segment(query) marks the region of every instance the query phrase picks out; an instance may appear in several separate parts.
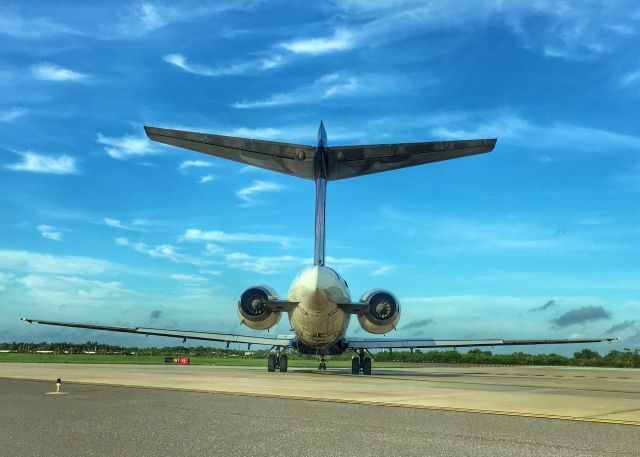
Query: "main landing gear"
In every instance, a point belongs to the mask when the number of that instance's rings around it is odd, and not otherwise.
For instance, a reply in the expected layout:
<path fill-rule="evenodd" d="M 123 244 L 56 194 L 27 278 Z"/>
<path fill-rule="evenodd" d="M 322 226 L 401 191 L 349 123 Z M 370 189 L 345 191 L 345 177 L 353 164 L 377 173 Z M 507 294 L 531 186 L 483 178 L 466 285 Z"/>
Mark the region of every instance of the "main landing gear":
<path fill-rule="evenodd" d="M 279 369 L 280 372 L 287 372 L 288 366 L 288 358 L 286 354 L 282 354 L 280 350 L 275 354 L 270 354 L 268 357 L 268 372 L 274 372 Z"/>
<path fill-rule="evenodd" d="M 372 362 L 371 358 L 365 357 L 365 353 L 362 349 L 358 354 L 358 356 L 352 358 L 352 374 L 356 375 L 361 372 L 365 375 L 371 375 L 371 362 Z"/>

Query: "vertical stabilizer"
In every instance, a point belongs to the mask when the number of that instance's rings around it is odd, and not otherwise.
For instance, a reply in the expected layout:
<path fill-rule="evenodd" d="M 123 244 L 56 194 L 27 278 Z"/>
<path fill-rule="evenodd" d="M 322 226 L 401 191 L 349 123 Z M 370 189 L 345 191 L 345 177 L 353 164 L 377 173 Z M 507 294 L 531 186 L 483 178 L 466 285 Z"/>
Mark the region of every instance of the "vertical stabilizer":
<path fill-rule="evenodd" d="M 317 138 L 318 142 L 316 152 L 314 166 L 314 172 L 316 188 L 315 227 L 314 265 L 319 265 L 321 266 L 325 264 L 325 223 L 326 201 L 327 175 L 327 135 L 322 120 L 318 130 Z"/>

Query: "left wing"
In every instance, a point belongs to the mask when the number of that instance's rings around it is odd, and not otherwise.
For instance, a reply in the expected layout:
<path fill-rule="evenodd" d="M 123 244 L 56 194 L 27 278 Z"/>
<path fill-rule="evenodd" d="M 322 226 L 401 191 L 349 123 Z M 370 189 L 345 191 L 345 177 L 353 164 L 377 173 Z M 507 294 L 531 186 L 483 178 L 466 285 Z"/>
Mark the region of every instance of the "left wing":
<path fill-rule="evenodd" d="M 439 348 L 471 347 L 494 346 L 544 345 L 563 344 L 613 342 L 618 338 L 594 339 L 585 339 L 565 340 L 561 339 L 553 340 L 510 340 L 498 339 L 476 340 L 447 340 L 425 339 L 380 338 L 347 338 L 347 342 L 349 349 L 355 350 L 364 349 L 394 349 Z"/>
<path fill-rule="evenodd" d="M 184 343 L 188 339 L 210 341 L 225 342 L 228 348 L 230 343 L 243 343 L 249 345 L 255 344 L 282 347 L 289 347 L 294 337 L 290 336 L 267 337 L 243 335 L 226 333 L 213 333 L 150 328 L 138 327 L 125 327 L 63 322 L 41 320 L 26 318 L 19 318 L 29 324 L 36 323 L 46 325 L 80 328 L 117 332 L 169 337 L 182 338 Z"/>

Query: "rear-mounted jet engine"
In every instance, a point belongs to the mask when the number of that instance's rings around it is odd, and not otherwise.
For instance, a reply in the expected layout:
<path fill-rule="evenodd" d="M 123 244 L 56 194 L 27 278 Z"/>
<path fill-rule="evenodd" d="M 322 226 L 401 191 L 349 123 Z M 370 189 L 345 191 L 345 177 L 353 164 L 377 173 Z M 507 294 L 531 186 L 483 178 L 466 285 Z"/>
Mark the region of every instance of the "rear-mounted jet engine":
<path fill-rule="evenodd" d="M 370 333 L 377 334 L 383 334 L 395 329 L 400 317 L 400 304 L 397 298 L 389 291 L 377 289 L 366 292 L 359 301 L 363 303 L 369 304 L 369 311 L 358 316 L 359 323 L 364 330 Z"/>
<path fill-rule="evenodd" d="M 281 316 L 281 312 L 275 312 L 269 309 L 267 305 L 269 301 L 274 301 L 278 299 L 274 290 L 267 286 L 262 285 L 252 287 L 244 291 L 241 295 L 238 301 L 238 312 L 241 322 L 253 330 L 265 330 L 270 328 L 277 324 Z"/>

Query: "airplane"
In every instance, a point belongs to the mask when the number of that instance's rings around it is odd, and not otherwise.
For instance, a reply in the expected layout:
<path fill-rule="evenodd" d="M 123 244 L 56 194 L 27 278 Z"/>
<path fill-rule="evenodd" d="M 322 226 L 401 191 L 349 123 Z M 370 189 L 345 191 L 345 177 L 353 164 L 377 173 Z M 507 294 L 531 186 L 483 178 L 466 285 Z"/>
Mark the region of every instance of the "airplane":
<path fill-rule="evenodd" d="M 520 340 L 498 339 L 472 340 L 444 340 L 424 338 L 355 338 L 345 336 L 351 316 L 355 314 L 362 329 L 372 334 L 382 335 L 396 329 L 400 316 L 400 302 L 391 291 L 374 289 L 364 293 L 358 302 L 352 301 L 347 282 L 333 269 L 325 264 L 325 222 L 327 181 L 344 179 L 490 152 L 494 149 L 497 139 L 343 146 L 329 146 L 324 125 L 321 120 L 317 135 L 317 147 L 312 146 L 209 134 L 144 126 L 147 136 L 154 141 L 314 181 L 316 190 L 315 213 L 315 242 L 313 266 L 304 269 L 293 281 L 286 300 L 281 300 L 273 289 L 264 285 L 256 285 L 245 290 L 238 299 L 237 310 L 241 323 L 253 330 L 268 330 L 277 324 L 283 314 L 287 313 L 294 335 L 270 337 L 226 333 L 185 331 L 138 327 L 112 326 L 20 318 L 29 323 L 139 334 L 182 338 L 185 343 L 187 339 L 223 342 L 228 348 L 231 343 L 271 346 L 266 366 L 269 372 L 288 371 L 287 351 L 319 356 L 319 370 L 326 370 L 327 356 L 353 352 L 351 374 L 371 375 L 371 349 L 389 349 L 446 348 L 589 343 L 610 342 L 616 339 L 572 339 Z"/>

